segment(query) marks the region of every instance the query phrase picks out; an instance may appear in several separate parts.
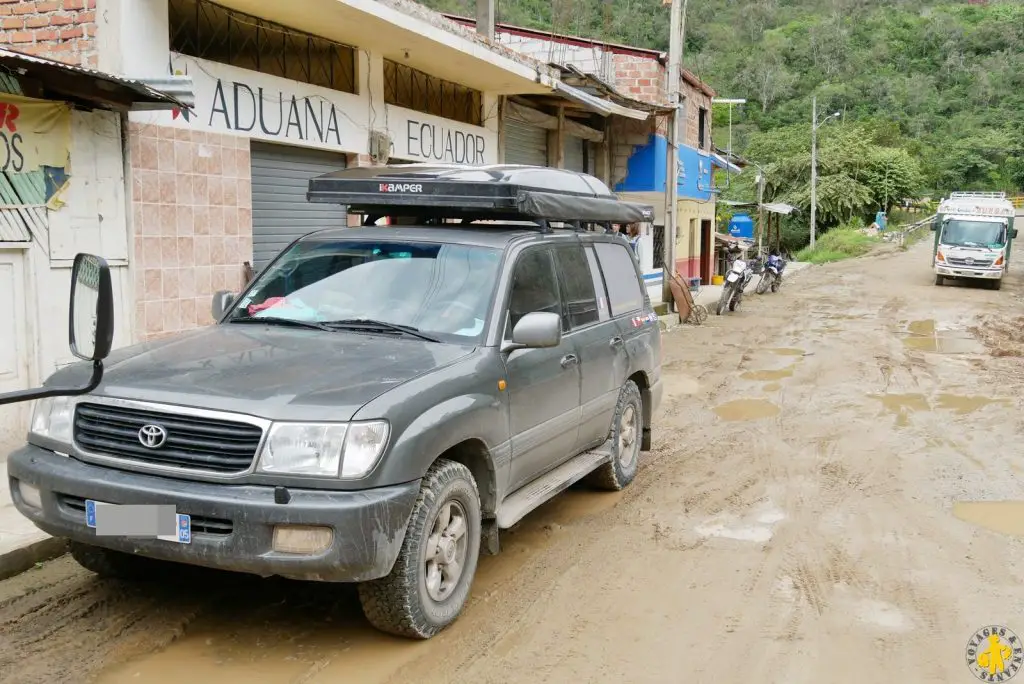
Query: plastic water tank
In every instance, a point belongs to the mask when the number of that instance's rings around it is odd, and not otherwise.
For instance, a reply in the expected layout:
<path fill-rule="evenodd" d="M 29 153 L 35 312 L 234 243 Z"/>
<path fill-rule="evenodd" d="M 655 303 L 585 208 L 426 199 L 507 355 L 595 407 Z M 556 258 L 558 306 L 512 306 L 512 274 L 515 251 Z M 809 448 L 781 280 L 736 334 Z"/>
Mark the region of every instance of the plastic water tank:
<path fill-rule="evenodd" d="M 752 240 L 754 236 L 754 222 L 749 215 L 741 213 L 733 216 L 730 221 L 729 226 L 729 233 L 731 237 Z"/>

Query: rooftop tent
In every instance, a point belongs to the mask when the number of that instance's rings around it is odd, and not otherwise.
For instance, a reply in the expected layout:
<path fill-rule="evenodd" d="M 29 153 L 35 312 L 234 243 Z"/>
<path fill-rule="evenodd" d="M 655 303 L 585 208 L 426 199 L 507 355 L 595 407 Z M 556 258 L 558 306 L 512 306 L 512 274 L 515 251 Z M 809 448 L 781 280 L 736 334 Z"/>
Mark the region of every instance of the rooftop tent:
<path fill-rule="evenodd" d="M 416 164 L 412 165 L 355 168 L 338 171 L 311 179 L 307 196 L 308 201 L 347 205 L 350 213 L 377 215 L 402 215 L 433 216 L 447 218 L 480 218 L 514 220 L 545 220 L 626 223 L 650 221 L 654 215 L 653 207 L 619 200 L 603 182 L 591 175 L 565 170 L 514 165 L 464 166 Z"/>

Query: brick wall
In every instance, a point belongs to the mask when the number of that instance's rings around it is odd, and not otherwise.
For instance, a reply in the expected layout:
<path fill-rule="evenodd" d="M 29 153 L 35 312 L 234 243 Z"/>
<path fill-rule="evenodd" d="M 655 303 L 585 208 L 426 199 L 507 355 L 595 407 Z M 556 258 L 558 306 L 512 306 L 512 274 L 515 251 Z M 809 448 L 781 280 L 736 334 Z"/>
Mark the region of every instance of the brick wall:
<path fill-rule="evenodd" d="M 76 65 L 95 68 L 97 64 L 96 38 L 96 0 L 0 0 L 0 44 L 11 49 Z"/>
<path fill-rule="evenodd" d="M 136 339 L 146 340 L 212 323 L 211 309 L 212 295 L 219 290 L 238 291 L 244 285 L 243 262 L 252 259 L 251 167 L 248 138 L 172 127 L 131 123 L 130 138 L 136 303 Z"/>
<path fill-rule="evenodd" d="M 642 101 L 659 104 L 667 104 L 668 98 L 665 88 L 666 76 L 664 68 L 656 59 L 626 54 L 613 54 L 613 65 L 615 77 L 614 84 L 617 90 L 623 94 Z"/>
<path fill-rule="evenodd" d="M 615 77 L 614 84 L 619 92 L 639 100 L 657 104 L 667 104 L 669 100 L 665 87 L 667 77 L 666 68 L 653 58 L 622 54 L 614 54 Z M 681 94 L 687 99 L 687 120 L 683 131 L 685 144 L 696 147 L 699 139 L 699 108 L 703 107 L 708 110 L 708 135 L 711 136 L 711 98 L 705 93 L 684 80 L 682 84 Z M 657 133 L 661 135 L 667 135 L 667 117 L 659 117 Z"/>

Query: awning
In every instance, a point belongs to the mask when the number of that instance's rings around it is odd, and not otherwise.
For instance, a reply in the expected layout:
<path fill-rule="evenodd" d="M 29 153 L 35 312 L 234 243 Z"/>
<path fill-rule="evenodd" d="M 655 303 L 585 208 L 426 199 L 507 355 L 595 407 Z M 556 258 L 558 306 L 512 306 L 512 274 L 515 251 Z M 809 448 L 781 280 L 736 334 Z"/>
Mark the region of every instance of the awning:
<path fill-rule="evenodd" d="M 551 67 L 505 46 L 490 42 L 478 34 L 411 0 L 294 0 L 269 2 L 265 0 L 216 0 L 218 5 L 344 44 L 358 47 L 436 77 L 493 94 L 548 94 L 558 76 Z"/>
<path fill-rule="evenodd" d="M 648 119 L 648 113 L 646 112 L 626 107 L 588 93 L 578 88 L 566 84 L 560 81 L 555 81 L 554 86 L 557 93 L 584 106 L 588 109 L 602 116 L 616 115 L 642 121 Z"/>
<path fill-rule="evenodd" d="M 733 173 L 742 173 L 743 169 L 734 163 L 730 162 L 722 156 L 716 153 L 711 153 L 712 165 L 717 167 L 726 169 Z"/>
<path fill-rule="evenodd" d="M 784 215 L 788 215 L 798 210 L 797 208 L 791 205 L 784 203 L 767 203 L 762 205 L 765 211 Z"/>
<path fill-rule="evenodd" d="M 185 81 L 179 82 L 174 95 L 156 89 L 140 81 L 120 77 L 95 70 L 76 66 L 7 49 L 0 48 L 0 66 L 14 77 L 35 80 L 42 87 L 42 93 L 24 93 L 29 96 L 63 100 L 90 107 L 115 111 L 170 109 L 189 107 L 192 103 L 190 77 L 187 88 L 180 87 Z"/>

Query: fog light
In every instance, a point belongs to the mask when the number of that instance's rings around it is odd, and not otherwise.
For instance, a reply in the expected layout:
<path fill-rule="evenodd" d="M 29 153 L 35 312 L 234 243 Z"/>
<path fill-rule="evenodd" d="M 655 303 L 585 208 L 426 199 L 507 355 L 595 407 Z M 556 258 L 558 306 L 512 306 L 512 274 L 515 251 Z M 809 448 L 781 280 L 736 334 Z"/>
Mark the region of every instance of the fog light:
<path fill-rule="evenodd" d="M 312 555 L 320 553 L 329 548 L 333 540 L 333 529 L 329 527 L 283 525 L 274 527 L 273 548 L 275 552 L 295 554 Z"/>
<path fill-rule="evenodd" d="M 23 482 L 19 480 L 18 488 L 20 497 L 26 505 L 34 508 L 41 509 L 42 507 L 41 493 L 39 489 Z"/>

